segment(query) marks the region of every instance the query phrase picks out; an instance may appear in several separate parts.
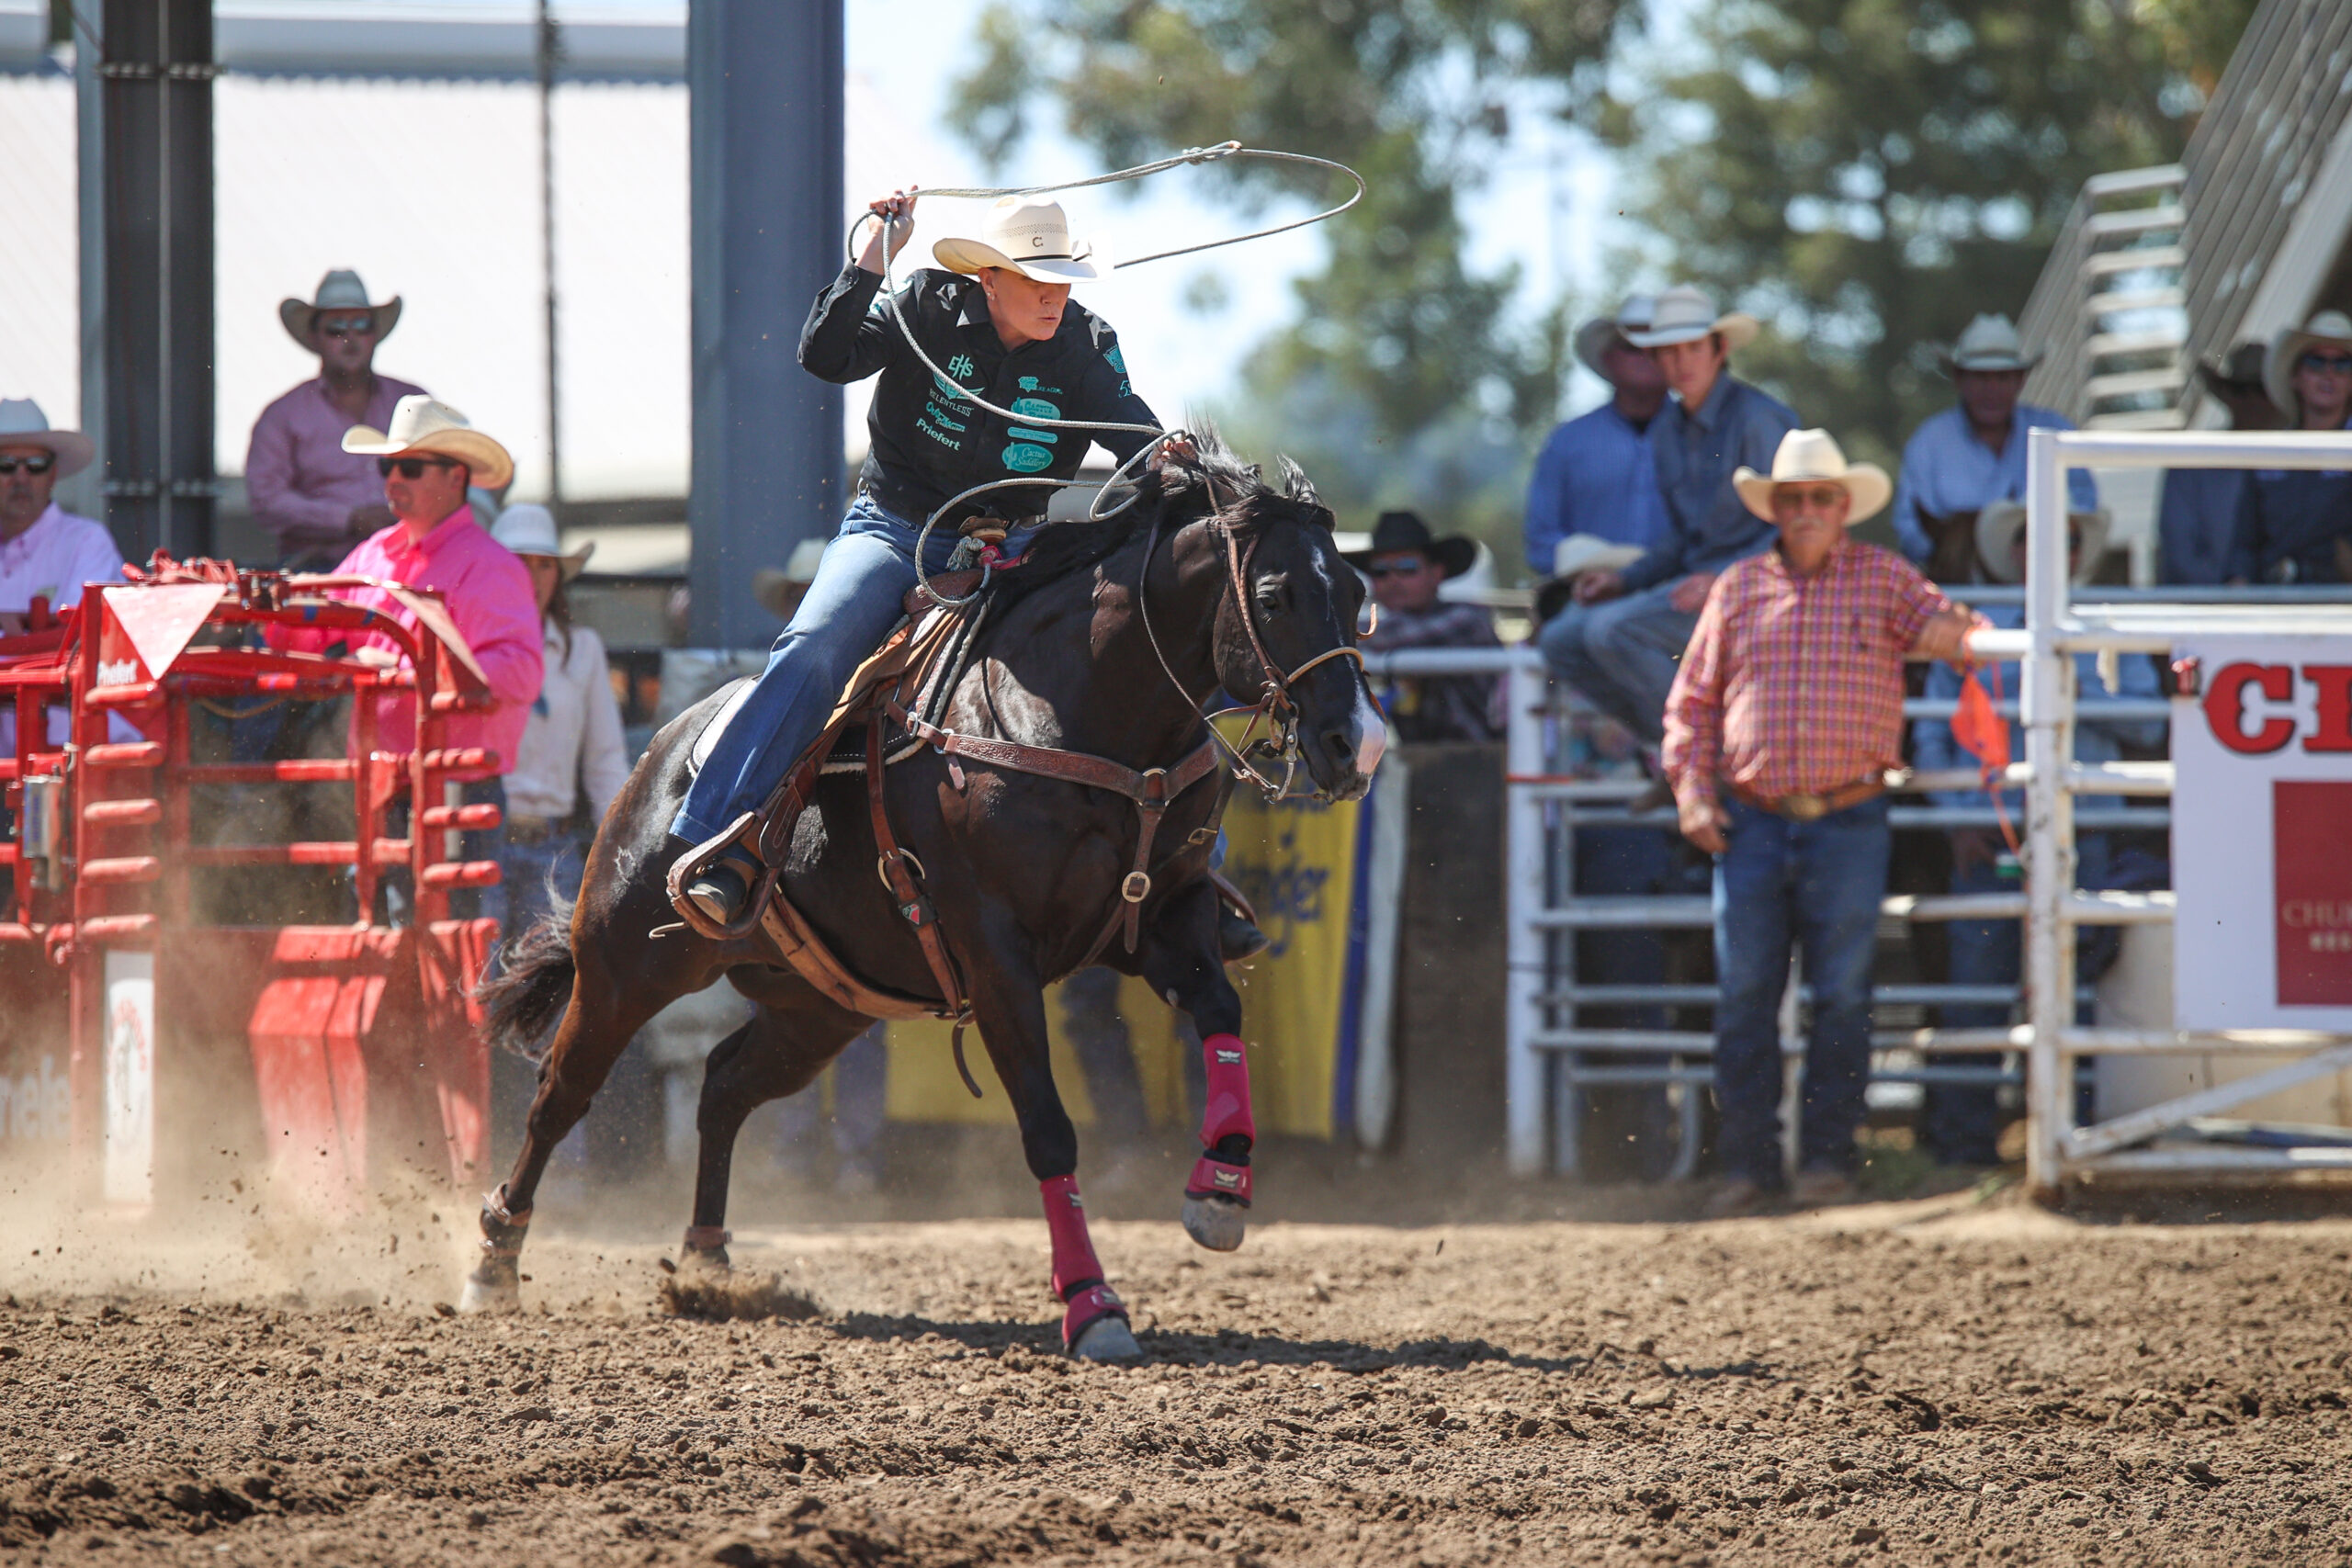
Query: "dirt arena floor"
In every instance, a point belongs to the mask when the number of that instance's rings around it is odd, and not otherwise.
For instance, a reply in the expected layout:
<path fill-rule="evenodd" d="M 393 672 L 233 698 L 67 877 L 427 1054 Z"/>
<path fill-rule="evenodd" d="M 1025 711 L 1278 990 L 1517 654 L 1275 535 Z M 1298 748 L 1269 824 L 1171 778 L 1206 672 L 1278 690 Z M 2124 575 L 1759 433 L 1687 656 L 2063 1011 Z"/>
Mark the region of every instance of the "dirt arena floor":
<path fill-rule="evenodd" d="M 1148 1353 L 1140 1367 L 1074 1366 L 1057 1354 L 1042 1222 L 865 1223 L 741 1232 L 739 1263 L 776 1273 L 814 1315 L 712 1322 L 667 1316 L 659 1302 L 665 1229 L 533 1237 L 526 1314 L 497 1321 L 450 1317 L 460 1215 L 420 1211 L 373 1239 L 250 1235 L 242 1249 L 15 1224 L 0 1285 L 0 1560 L 212 1563 L 689 1562 L 842 1565 L 1104 1562 L 2222 1563 L 2352 1562 L 2352 1224 L 2082 1224 L 1996 1195 L 1962 1194 L 1706 1225 L 1544 1220 L 1385 1228 L 1277 1222 L 1229 1257 L 1200 1253 L 1170 1222 L 1102 1224 L 1097 1236 Z"/>

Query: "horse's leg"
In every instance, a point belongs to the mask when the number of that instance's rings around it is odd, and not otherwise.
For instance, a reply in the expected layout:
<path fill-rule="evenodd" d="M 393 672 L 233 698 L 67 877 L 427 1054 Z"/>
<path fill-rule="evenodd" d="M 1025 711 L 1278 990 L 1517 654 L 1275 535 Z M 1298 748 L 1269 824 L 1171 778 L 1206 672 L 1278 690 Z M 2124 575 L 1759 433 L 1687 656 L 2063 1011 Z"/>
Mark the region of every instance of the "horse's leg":
<path fill-rule="evenodd" d="M 1216 905 L 1214 886 L 1204 879 L 1171 898 L 1139 947 L 1136 966 L 1157 994 L 1189 1014 L 1202 1040 L 1206 1091 L 1201 1142 L 1203 1152 L 1186 1185 L 1182 1221 L 1188 1235 L 1203 1247 L 1225 1252 L 1238 1248 L 1243 1240 L 1251 1192 L 1250 1156 L 1255 1134 L 1239 999 L 1221 960 L 1216 939 Z"/>
<path fill-rule="evenodd" d="M 603 964 L 594 941 L 582 941 L 591 961 L 574 971 L 569 1005 L 539 1071 L 538 1087 L 526 1119 L 524 1140 L 508 1179 L 483 1200 L 481 1256 L 466 1280 L 459 1306 L 467 1312 L 519 1308 L 519 1257 L 532 1214 L 536 1189 L 555 1149 L 581 1119 L 616 1061 L 640 1028 L 679 993 L 674 987 L 617 983 Z"/>
<path fill-rule="evenodd" d="M 698 1164 L 692 1220 L 684 1234 L 680 1261 L 724 1271 L 729 1265 L 725 1224 L 733 1149 L 744 1120 L 760 1105 L 803 1091 L 865 1025 L 865 1021 L 828 1007 L 836 1023 L 831 1029 L 808 1015 L 788 1015 L 762 1005 L 750 1021 L 713 1049 L 707 1061 L 697 1115 Z"/>
<path fill-rule="evenodd" d="M 1126 1360 L 1140 1357 L 1125 1305 L 1110 1286 L 1092 1246 L 1076 1175 L 1078 1140 L 1052 1077 L 1045 1003 L 1036 967 L 1009 914 L 991 904 L 980 920 L 987 962 L 973 966 L 971 1003 L 985 1047 L 1016 1115 L 1027 1165 L 1039 1185 L 1052 1247 L 1051 1285 L 1057 1298 L 1065 1303 L 1062 1339 L 1069 1354 L 1085 1359 Z"/>

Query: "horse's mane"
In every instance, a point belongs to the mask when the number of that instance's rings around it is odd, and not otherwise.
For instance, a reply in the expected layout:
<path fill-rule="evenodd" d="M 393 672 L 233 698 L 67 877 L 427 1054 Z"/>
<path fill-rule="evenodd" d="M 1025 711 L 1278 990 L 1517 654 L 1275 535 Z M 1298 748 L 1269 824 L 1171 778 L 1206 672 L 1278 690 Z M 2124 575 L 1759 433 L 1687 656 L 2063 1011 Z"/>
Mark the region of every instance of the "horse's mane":
<path fill-rule="evenodd" d="M 1155 513 L 1170 531 L 1207 515 L 1221 503 L 1228 515 L 1244 525 L 1299 504 L 1320 510 L 1322 502 L 1304 475 L 1286 456 L 1277 461 L 1283 488 L 1269 484 L 1258 464 L 1246 463 L 1227 446 L 1213 425 L 1203 423 L 1193 431 L 1198 463 L 1180 469 L 1148 471 L 1140 479 L 1134 502 L 1103 522 L 1050 525 L 1028 551 L 1020 568 L 999 578 L 997 590 L 1006 605 L 1056 581 L 1101 564 L 1145 532 Z"/>

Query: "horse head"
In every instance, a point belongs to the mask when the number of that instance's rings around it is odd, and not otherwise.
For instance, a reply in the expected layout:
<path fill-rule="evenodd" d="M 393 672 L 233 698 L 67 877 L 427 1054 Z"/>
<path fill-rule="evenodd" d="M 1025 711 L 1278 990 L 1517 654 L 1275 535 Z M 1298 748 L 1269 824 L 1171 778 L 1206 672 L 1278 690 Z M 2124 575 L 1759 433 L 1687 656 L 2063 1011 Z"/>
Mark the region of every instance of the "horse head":
<path fill-rule="evenodd" d="M 1323 797 L 1351 801 L 1365 795 L 1385 745 L 1385 722 L 1369 693 L 1354 647 L 1365 588 L 1338 552 L 1332 513 L 1295 464 L 1282 460 L 1280 489 L 1269 484 L 1256 467 L 1241 465 L 1211 441 L 1205 443 L 1197 474 L 1207 513 L 1199 519 L 1221 559 L 1225 582 L 1215 616 L 1211 654 L 1221 686 L 1238 699 L 1265 705 L 1278 728 L 1295 739 L 1297 754 Z"/>

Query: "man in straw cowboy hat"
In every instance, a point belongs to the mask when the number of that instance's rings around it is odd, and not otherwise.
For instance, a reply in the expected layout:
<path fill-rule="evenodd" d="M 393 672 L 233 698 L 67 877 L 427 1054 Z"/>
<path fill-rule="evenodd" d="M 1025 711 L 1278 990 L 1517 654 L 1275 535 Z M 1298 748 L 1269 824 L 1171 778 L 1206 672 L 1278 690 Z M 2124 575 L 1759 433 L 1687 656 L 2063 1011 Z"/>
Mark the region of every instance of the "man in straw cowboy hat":
<path fill-rule="evenodd" d="M 2253 476 L 2245 469 L 2188 468 L 2164 472 L 2158 514 L 2158 581 L 2167 584 L 2220 585 L 2228 580 L 2229 552 L 2239 510 Z M 2206 360 L 2197 370 L 2203 389 L 2227 411 L 2231 430 L 2264 431 L 2279 428 L 2282 415 L 2271 400 L 2264 380 L 2267 344 L 2252 339 L 2236 344 L 2222 361 Z"/>
<path fill-rule="evenodd" d="M 112 537 L 102 523 L 65 512 L 51 497 L 56 481 L 86 468 L 95 458 L 95 444 L 79 431 L 52 429 L 39 404 L 28 399 L 0 399 L 0 633 L 14 628 L 39 597 L 57 609 L 79 601 L 85 582 L 119 581 L 124 561 Z"/>
<path fill-rule="evenodd" d="M 1544 626 L 1537 640 L 1553 670 L 1649 745 L 1660 741 L 1666 694 L 1715 575 L 1770 544 L 1772 531 L 1741 505 L 1732 478 L 1739 467 L 1769 464 L 1776 444 L 1798 421 L 1784 404 L 1727 373 L 1728 355 L 1755 338 L 1759 325 L 1745 313 L 1720 314 L 1705 292 L 1683 285 L 1657 296 L 1648 329 L 1625 332 L 1629 344 L 1650 352 L 1673 396 L 1646 431 L 1665 513 L 1665 532 L 1640 558 L 1623 570 L 1587 570 L 1576 581 L 1575 604 Z"/>
<path fill-rule="evenodd" d="M 1069 298 L 1072 286 L 1103 273 L 1091 246 L 1074 239 L 1060 204 L 1036 197 L 1006 197 L 990 207 L 977 236 L 942 238 L 933 248 L 942 270 L 920 269 L 887 310 L 873 308 L 886 265 L 885 234 L 895 250 L 911 235 L 916 194 L 901 190 L 869 206 L 877 222 L 860 256 L 818 296 L 801 337 L 798 361 L 813 375 L 842 385 L 879 374 L 869 413 L 869 452 L 845 520 L 753 687 L 701 769 L 671 828 L 686 845 L 701 846 L 763 805 L 816 736 L 850 676 L 901 617 L 903 595 L 919 581 L 915 548 L 925 518 L 961 491 L 988 481 L 1028 476 L 1073 477 L 1092 440 L 1125 462 L 1152 439 L 1141 431 L 1088 433 L 1024 425 L 985 412 L 964 390 L 1032 419 L 1102 421 L 1156 427 L 1155 414 L 1133 390 L 1114 329 Z M 751 846 L 738 843 L 692 883 L 687 895 L 715 921 L 736 919 L 761 871 Z M 1043 513 L 1043 491 L 978 496 L 933 531 L 925 571 L 941 570 L 966 516 Z M 900 320 L 947 378 L 936 377 L 904 340 Z M 1004 548 L 1017 551 L 1026 532 L 1018 529 Z"/>
<path fill-rule="evenodd" d="M 351 427 L 341 440 L 344 451 L 373 461 L 392 522 L 358 544 L 334 568 L 334 573 L 436 590 L 497 700 L 490 712 L 451 714 L 443 730 L 449 748 L 483 747 L 494 754 L 493 767 L 466 788 L 467 802 L 504 805 L 501 777 L 514 766 L 521 738 L 544 679 L 542 623 L 530 570 L 478 525 L 468 498 L 469 484 L 497 490 L 513 479 L 513 458 L 498 441 L 471 426 L 459 412 L 420 393 L 400 399 L 385 429 Z M 378 746 L 396 752 L 414 746 L 415 694 L 397 689 L 377 696 Z M 380 611 L 404 626 L 415 624 L 412 613 L 383 588 L 358 586 L 333 589 L 334 595 Z M 354 653 L 362 658 L 404 658 L 383 633 L 362 633 L 351 640 Z M 501 829 L 468 836 L 468 858 L 499 859 Z M 317 649 L 328 640 L 323 631 L 275 633 L 277 645 Z M 477 906 L 493 918 L 504 911 L 494 888 Z"/>
<path fill-rule="evenodd" d="M 2027 432 L 2034 428 L 2073 429 L 2064 414 L 2019 401 L 2027 376 L 2041 355 L 2027 355 L 2015 327 L 2005 314 L 1978 314 L 1939 362 L 1955 388 L 1956 403 L 1925 420 L 1905 445 L 1893 522 L 1902 548 L 1916 562 L 1926 564 L 1935 548 L 1929 521 L 1978 511 L 1995 501 L 2023 498 L 2026 480 Z M 2098 506 L 2097 488 L 2087 469 L 2069 469 L 2070 510 L 2086 513 Z"/>
<path fill-rule="evenodd" d="M 342 449 L 342 434 L 356 424 L 383 428 L 400 399 L 422 393 L 424 389 L 374 371 L 373 355 L 401 318 L 401 299 L 371 302 L 356 272 L 334 269 L 322 276 L 312 302 L 288 298 L 280 302 L 279 317 L 292 339 L 319 358 L 320 375 L 288 390 L 265 409 L 254 425 L 245 468 L 248 498 L 256 521 L 278 541 L 281 565 L 301 570 L 321 569 L 393 520 L 383 502 L 380 480 L 368 462 Z"/>
<path fill-rule="evenodd" d="M 1890 853 L 1884 773 L 1899 764 L 1905 656 L 1960 658 L 1974 621 L 1895 554 L 1848 539 L 1847 526 L 1885 506 L 1893 485 L 1877 466 L 1849 463 L 1825 430 L 1800 430 L 1781 440 L 1767 475 L 1743 467 L 1734 478 L 1742 504 L 1778 531 L 1775 547 L 1730 565 L 1713 584 L 1668 703 L 1664 761 L 1686 838 L 1715 858 L 1714 925 L 1719 985 L 1714 1068 L 1724 1182 L 1710 1202 L 1714 1213 L 1745 1213 L 1780 1188 L 1781 1009 L 1792 943 L 1800 945 L 1813 1002 L 1799 1141 L 1799 1201 L 1829 1201 L 1851 1192 L 1869 1049 L 1871 962 Z"/>
<path fill-rule="evenodd" d="M 1529 565 L 1539 574 L 1560 575 L 1559 546 L 1574 537 L 1646 549 L 1664 531 L 1663 503 L 1658 494 L 1655 457 L 1644 436 L 1667 400 L 1667 383 L 1655 359 L 1627 340 L 1626 333 L 1649 329 L 1655 304 L 1649 296 L 1628 297 L 1614 317 L 1596 317 L 1578 327 L 1574 344 L 1577 359 L 1612 389 L 1610 401 L 1554 429 L 1535 460 L 1526 502 L 1524 534 Z"/>
<path fill-rule="evenodd" d="M 1928 1151 L 1941 1164 L 1964 1167 L 1997 1165 L 2001 1115 L 1994 1086 L 1934 1082 L 1927 1087 L 1920 1127 Z M 2014 987 L 2020 975 L 2021 924 L 2015 919 L 1949 922 L 1949 978 L 1953 984 Z M 2016 893 L 2021 885 L 2019 867 L 1993 827 L 1963 827 L 1950 830 L 1952 867 L 1949 889 L 1953 894 Z M 1973 539 L 1981 581 L 2022 585 L 2026 576 L 2026 508 L 2021 502 L 2003 499 L 1979 512 Z M 2089 763 L 2119 761 L 2128 749 L 2161 746 L 2165 735 L 2165 722 L 2086 719 L 2074 727 L 2075 761 Z M 2160 694 L 2154 664 L 2143 654 L 2122 655 L 2112 685 L 2100 671 L 2100 655 L 2075 655 L 2077 696 L 2093 700 L 2116 695 L 2154 701 Z M 1922 718 L 1914 723 L 1914 763 L 1921 772 L 1979 771 L 1981 761 L 1962 745 L 1951 718 Z M 2098 511 L 2070 515 L 2069 566 L 2076 582 L 2086 580 L 2104 554 L 2107 513 Z M 2089 831 L 2077 836 L 2077 885 L 2088 890 L 2115 886 L 2115 859 L 2109 835 Z M 2011 1020 L 2009 1004 L 1945 1004 L 1939 1021 L 1947 1029 L 2006 1027 Z M 1940 662 L 1928 670 L 1924 694 L 1931 701 L 1957 701 L 1971 676 Z M 2022 628 L 2026 619 L 2021 603 L 1985 605 L 1981 618 L 1995 628 Z M 1988 798 L 1982 787 L 1932 793 L 1935 806 L 1983 808 Z M 2096 978 L 2097 933 L 2086 932 L 2077 956 L 2076 974 L 2086 985 Z M 1939 1066 L 1996 1069 L 1999 1056 L 1965 1054 L 1939 1056 Z M 1995 675 L 2004 694 L 2018 697 L 2023 684 L 2017 661 L 2001 661 Z M 2014 824 L 2024 820 L 2022 789 L 2004 790 L 1999 802 Z M 2022 760 L 2026 744 L 2021 723 L 2007 720 L 2009 756 Z"/>
<path fill-rule="evenodd" d="M 2257 472 L 2242 492 L 2226 571 L 2232 582 L 2292 583 L 2352 581 L 2352 470 Z M 2334 309 L 2318 311 L 2303 328 L 2290 328 L 2278 334 L 2263 371 L 2270 399 L 2292 430 L 2329 433 L 2352 427 L 2352 318 Z"/>

